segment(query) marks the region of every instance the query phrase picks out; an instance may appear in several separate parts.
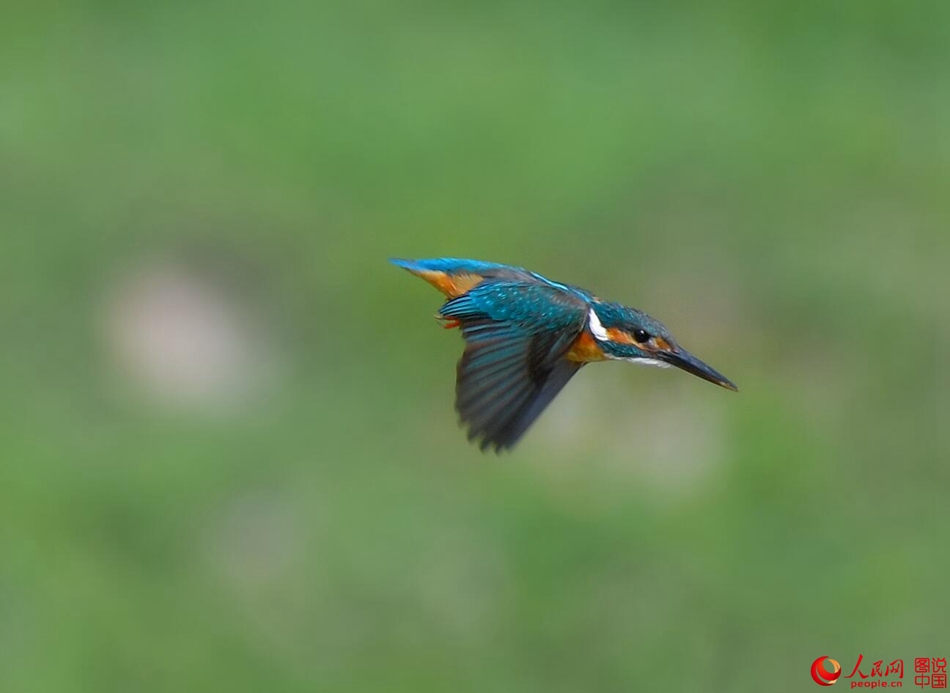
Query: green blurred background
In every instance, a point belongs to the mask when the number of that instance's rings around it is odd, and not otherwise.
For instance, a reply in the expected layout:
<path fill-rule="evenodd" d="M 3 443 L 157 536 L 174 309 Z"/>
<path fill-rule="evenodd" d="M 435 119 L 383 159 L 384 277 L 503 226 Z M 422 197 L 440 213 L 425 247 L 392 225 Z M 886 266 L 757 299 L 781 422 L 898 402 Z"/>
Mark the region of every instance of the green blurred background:
<path fill-rule="evenodd" d="M 904 687 L 913 686 L 913 657 L 950 655 L 948 382 L 950 218 L 950 2 L 734 2 L 716 3 L 403 2 L 15 2 L 0 21 L 0 686 L 2 693 L 91 691 L 817 691 L 807 671 L 815 656 L 832 655 L 849 674 L 855 661 L 910 659 Z M 452 405 L 459 336 L 436 328 L 439 294 L 385 260 L 444 254 L 518 264 L 652 312 L 698 355 L 740 384 L 738 396 L 679 373 L 608 364 L 585 368 L 510 456 L 483 455 L 464 441 Z"/>

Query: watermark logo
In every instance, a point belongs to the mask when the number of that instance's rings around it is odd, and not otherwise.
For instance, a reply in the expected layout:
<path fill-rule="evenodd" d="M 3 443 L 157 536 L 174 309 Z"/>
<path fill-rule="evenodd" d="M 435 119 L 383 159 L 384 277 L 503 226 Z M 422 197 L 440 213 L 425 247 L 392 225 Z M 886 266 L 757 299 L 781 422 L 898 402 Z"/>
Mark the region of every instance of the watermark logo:
<path fill-rule="evenodd" d="M 914 662 L 915 684 L 921 688 L 929 687 L 946 689 L 948 685 L 947 664 L 947 657 L 935 658 L 921 657 L 923 658 L 915 658 Z"/>
<path fill-rule="evenodd" d="M 821 656 L 814 661 L 811 667 L 811 676 L 816 683 L 823 686 L 831 686 L 837 681 L 841 673 L 841 668 L 839 662 L 827 656 Z"/>
<path fill-rule="evenodd" d="M 885 659 L 874 660 L 869 665 L 865 663 L 863 654 L 859 654 L 850 674 L 842 677 L 842 670 L 839 662 L 827 656 L 820 657 L 811 664 L 811 676 L 815 683 L 822 686 L 831 686 L 841 678 L 845 679 L 850 688 L 902 688 L 904 675 L 904 659 L 896 659 L 885 665 Z M 948 689 L 947 657 L 918 657 L 913 660 L 914 664 L 914 686 L 923 689 Z"/>

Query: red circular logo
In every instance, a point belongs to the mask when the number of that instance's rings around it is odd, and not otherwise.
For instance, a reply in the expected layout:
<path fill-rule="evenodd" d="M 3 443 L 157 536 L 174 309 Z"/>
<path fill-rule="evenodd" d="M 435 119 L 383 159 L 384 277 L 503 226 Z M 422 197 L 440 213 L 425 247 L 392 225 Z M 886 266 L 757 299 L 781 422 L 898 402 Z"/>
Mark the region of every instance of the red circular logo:
<path fill-rule="evenodd" d="M 816 683 L 823 686 L 832 686 L 838 679 L 841 672 L 840 664 L 835 660 L 827 656 L 822 656 L 815 660 L 811 666 L 811 676 Z"/>

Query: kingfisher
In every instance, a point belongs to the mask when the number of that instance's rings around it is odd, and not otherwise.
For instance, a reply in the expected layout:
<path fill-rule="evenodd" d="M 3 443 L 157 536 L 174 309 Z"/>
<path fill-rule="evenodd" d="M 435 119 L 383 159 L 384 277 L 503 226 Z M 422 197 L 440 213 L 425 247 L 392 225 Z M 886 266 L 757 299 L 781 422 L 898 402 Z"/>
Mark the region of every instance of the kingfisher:
<path fill-rule="evenodd" d="M 447 298 L 436 316 L 446 328 L 459 328 L 466 344 L 457 366 L 456 407 L 463 424 L 467 424 L 469 441 L 477 441 L 482 451 L 492 447 L 497 452 L 513 447 L 569 380 L 587 363 L 612 360 L 663 367 L 673 366 L 727 389 L 739 391 L 732 381 L 682 348 L 661 322 L 634 308 L 601 299 L 583 288 L 551 280 L 520 267 L 468 259 L 439 258 L 418 260 L 390 259 L 392 263 L 427 281 Z"/>

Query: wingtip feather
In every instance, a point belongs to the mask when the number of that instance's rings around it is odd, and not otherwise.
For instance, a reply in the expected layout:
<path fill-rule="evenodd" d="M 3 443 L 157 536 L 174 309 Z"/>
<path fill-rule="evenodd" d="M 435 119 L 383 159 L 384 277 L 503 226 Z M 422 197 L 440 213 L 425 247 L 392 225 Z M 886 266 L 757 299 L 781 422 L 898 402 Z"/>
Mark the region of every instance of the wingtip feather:
<path fill-rule="evenodd" d="M 415 263 L 409 260 L 400 258 L 389 258 L 389 262 L 394 265 L 404 269 L 411 270 L 415 268 Z"/>

